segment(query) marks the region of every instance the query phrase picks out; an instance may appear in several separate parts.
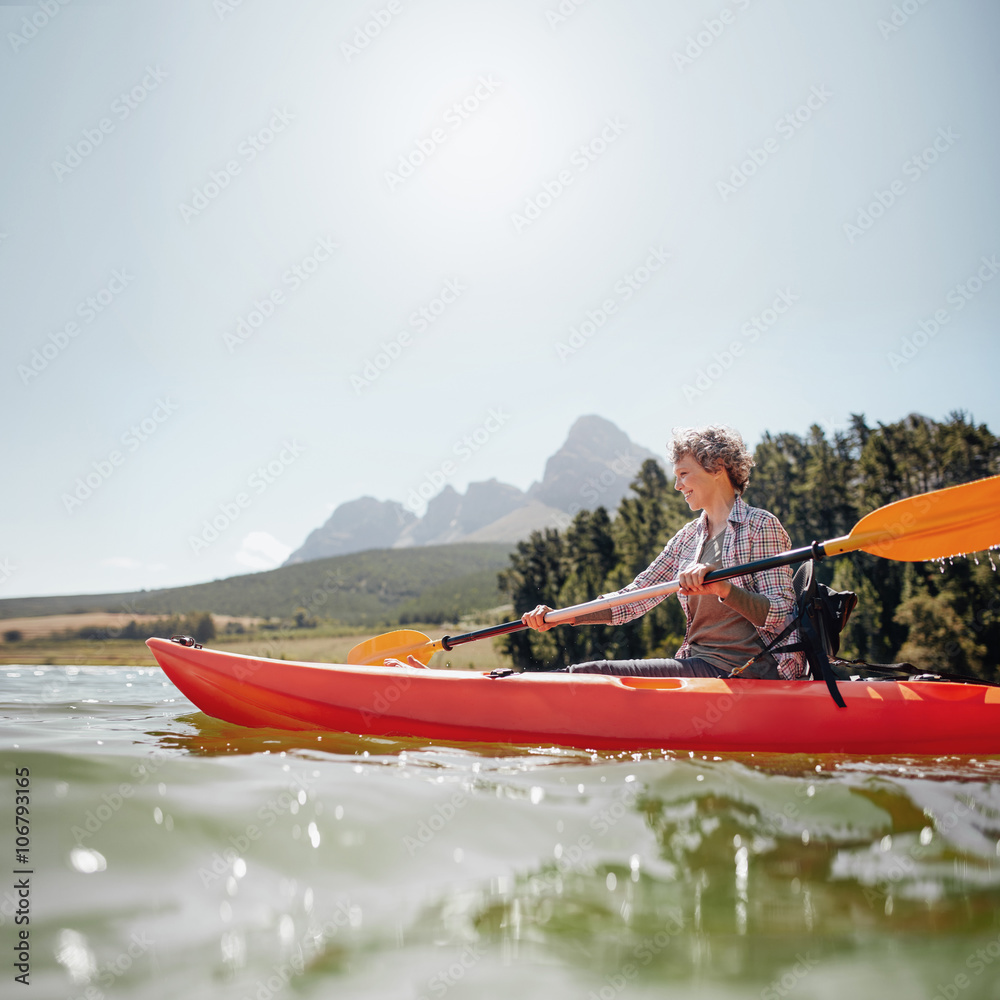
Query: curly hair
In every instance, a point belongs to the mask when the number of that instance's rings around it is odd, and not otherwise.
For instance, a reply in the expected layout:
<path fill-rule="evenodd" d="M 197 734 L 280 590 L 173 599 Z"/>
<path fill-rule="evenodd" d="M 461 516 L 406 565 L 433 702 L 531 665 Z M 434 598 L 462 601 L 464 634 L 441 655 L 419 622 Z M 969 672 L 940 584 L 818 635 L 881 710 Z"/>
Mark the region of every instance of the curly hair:
<path fill-rule="evenodd" d="M 674 428 L 667 449 L 671 462 L 675 464 L 685 455 L 690 454 L 707 472 L 714 473 L 724 468 L 737 495 L 742 495 L 749 483 L 750 471 L 755 465 L 754 459 L 748 451 L 740 434 L 732 428 L 722 425 L 712 425 L 701 428 Z"/>

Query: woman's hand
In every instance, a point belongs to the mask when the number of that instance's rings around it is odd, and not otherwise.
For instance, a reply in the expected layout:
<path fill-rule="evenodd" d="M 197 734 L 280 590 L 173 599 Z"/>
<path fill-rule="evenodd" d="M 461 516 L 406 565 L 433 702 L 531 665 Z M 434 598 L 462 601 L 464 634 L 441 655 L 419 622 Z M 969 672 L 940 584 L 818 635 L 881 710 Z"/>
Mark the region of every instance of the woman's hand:
<path fill-rule="evenodd" d="M 545 605 L 538 605 L 534 610 L 523 614 L 521 619 L 522 623 L 533 629 L 544 632 L 556 626 L 555 625 L 544 621 L 544 615 L 553 609 Z"/>
<path fill-rule="evenodd" d="M 413 655 L 408 655 L 406 663 L 396 658 L 388 657 L 383 661 L 383 665 L 395 667 L 412 667 L 426 669 L 426 665 L 420 661 Z"/>
<path fill-rule="evenodd" d="M 732 585 L 729 580 L 711 582 L 707 584 L 703 583 L 704 577 L 717 567 L 713 565 L 694 562 L 681 571 L 678 578 L 681 585 L 680 592 L 688 596 L 714 594 L 721 600 L 725 600 L 730 594 Z"/>

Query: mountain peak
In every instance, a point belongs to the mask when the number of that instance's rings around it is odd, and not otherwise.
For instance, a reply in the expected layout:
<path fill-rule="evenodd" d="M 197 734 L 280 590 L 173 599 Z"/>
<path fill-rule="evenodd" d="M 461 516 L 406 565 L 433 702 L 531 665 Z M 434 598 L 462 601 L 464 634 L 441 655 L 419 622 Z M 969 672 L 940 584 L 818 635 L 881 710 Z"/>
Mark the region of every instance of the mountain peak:
<path fill-rule="evenodd" d="M 643 462 L 648 458 L 658 458 L 653 452 L 636 444 L 611 421 L 596 415 L 586 415 L 577 419 L 571 427 L 565 443 L 547 462 L 543 479 L 529 489 L 528 496 L 573 515 L 582 509 L 591 509 L 600 505 L 613 510 L 628 491 Z"/>
<path fill-rule="evenodd" d="M 285 565 L 372 548 L 407 547 L 475 540 L 517 542 L 535 530 L 566 523 L 566 516 L 602 505 L 613 511 L 626 493 L 645 459 L 657 457 L 647 449 L 633 443 L 613 422 L 594 414 L 578 417 L 559 450 L 547 460 L 542 481 L 534 483 L 527 493 L 494 478 L 471 483 L 463 496 L 449 483 L 429 501 L 424 516 L 419 519 L 399 502 L 365 497 L 339 505 L 323 526 L 311 532 L 302 547 L 290 556 Z"/>

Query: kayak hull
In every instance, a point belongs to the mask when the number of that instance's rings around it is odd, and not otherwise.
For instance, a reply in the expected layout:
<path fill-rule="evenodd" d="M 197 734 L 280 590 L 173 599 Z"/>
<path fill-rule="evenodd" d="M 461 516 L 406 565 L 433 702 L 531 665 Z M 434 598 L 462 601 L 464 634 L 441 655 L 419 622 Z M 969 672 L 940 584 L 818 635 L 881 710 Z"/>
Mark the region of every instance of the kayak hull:
<path fill-rule="evenodd" d="M 717 678 L 650 678 L 531 673 L 495 678 L 478 672 L 310 663 L 251 657 L 152 638 L 146 642 L 162 669 L 183 694 L 207 715 L 243 727 L 342 732 L 383 737 L 413 737 L 440 741 L 559 745 L 599 750 L 650 749 L 871 754 L 1000 754 L 1000 688 L 983 685 L 912 681 L 849 682 L 839 685 L 847 708 L 837 708 L 822 682 L 744 680 Z"/>

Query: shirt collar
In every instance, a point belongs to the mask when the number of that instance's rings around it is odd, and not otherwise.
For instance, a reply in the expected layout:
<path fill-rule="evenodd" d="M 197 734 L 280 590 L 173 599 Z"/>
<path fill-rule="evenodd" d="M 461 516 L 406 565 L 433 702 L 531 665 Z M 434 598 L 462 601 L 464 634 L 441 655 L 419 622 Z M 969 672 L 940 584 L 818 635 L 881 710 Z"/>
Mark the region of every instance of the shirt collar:
<path fill-rule="evenodd" d="M 749 505 L 744 501 L 740 495 L 736 495 L 734 504 L 727 519 L 727 523 L 738 524 L 745 522 L 749 516 Z M 698 529 L 701 536 L 707 537 L 708 531 L 708 514 L 703 510 L 698 521 Z"/>
<path fill-rule="evenodd" d="M 749 516 L 749 505 L 744 501 L 740 495 L 736 495 L 734 504 L 727 521 L 734 523 L 740 523 L 747 520 Z"/>

